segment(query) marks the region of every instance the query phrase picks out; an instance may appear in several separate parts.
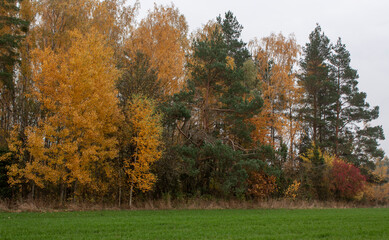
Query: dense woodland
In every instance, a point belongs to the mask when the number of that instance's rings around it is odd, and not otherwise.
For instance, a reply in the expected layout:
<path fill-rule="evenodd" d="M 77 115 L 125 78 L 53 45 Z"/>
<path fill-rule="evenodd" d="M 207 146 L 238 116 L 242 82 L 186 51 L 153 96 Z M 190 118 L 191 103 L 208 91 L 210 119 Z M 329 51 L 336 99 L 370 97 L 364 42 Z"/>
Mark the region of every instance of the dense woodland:
<path fill-rule="evenodd" d="M 144 19 L 137 19 L 140 3 L 122 0 L 0 0 L 0 198 L 14 201 L 32 199 L 61 202 L 107 202 L 120 205 L 140 201 L 166 198 L 181 199 L 196 198 L 258 200 L 273 198 L 279 199 L 387 201 L 389 196 L 388 173 L 389 162 L 377 141 L 384 139 L 382 126 L 372 126 L 371 121 L 379 117 L 379 108 L 370 106 L 366 101 L 366 94 L 358 89 L 358 72 L 350 66 L 350 55 L 340 38 L 332 43 L 318 24 L 309 36 L 309 41 L 303 46 L 298 45 L 293 35 L 274 34 L 262 36 L 247 43 L 240 38 L 243 27 L 232 12 L 222 13 L 191 34 L 185 18 L 174 5 L 155 5 Z"/>

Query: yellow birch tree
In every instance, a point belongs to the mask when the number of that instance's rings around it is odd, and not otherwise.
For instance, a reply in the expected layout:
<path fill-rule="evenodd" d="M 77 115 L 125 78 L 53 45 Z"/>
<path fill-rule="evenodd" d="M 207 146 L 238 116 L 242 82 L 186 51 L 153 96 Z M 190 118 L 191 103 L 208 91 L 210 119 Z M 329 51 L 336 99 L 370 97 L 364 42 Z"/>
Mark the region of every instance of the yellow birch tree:
<path fill-rule="evenodd" d="M 59 49 L 56 53 L 49 48 L 42 50 L 36 50 L 33 56 L 33 77 L 35 89 L 32 95 L 40 104 L 43 117 L 39 121 L 37 127 L 30 127 L 26 133 L 28 138 L 27 149 L 30 154 L 30 159 L 24 163 L 11 165 L 9 175 L 14 176 L 21 176 L 27 181 L 32 181 L 40 187 L 50 184 L 64 188 L 72 184 L 90 187 L 92 190 L 104 192 L 108 187 L 106 183 L 108 179 L 112 178 L 113 170 L 109 160 L 117 156 L 117 140 L 114 135 L 117 131 L 117 124 L 121 117 L 117 104 L 118 104 L 115 82 L 119 76 L 113 57 L 113 50 L 107 46 L 103 36 L 92 30 L 89 34 L 84 35 L 76 31 L 70 33 L 72 44 L 68 50 Z M 61 201 L 65 197 L 61 189 Z"/>
<path fill-rule="evenodd" d="M 268 37 L 265 37 L 260 41 L 256 39 L 250 42 L 250 47 L 258 69 L 257 77 L 260 82 L 259 88 L 261 89 L 264 102 L 261 113 L 254 117 L 252 121 L 256 126 L 257 130 L 253 134 L 253 138 L 262 144 L 267 144 L 277 148 L 282 141 L 289 140 L 286 142 L 290 145 L 290 151 L 292 151 L 297 132 L 300 127 L 294 116 L 296 106 L 299 102 L 301 97 L 301 90 L 297 85 L 293 68 L 297 62 L 297 58 L 300 50 L 293 35 L 287 38 L 280 34 L 272 34 Z"/>
<path fill-rule="evenodd" d="M 134 187 L 144 192 L 151 190 L 152 187 L 156 180 L 155 175 L 150 172 L 150 167 L 155 161 L 159 160 L 162 154 L 161 147 L 162 143 L 161 139 L 162 133 L 161 116 L 156 111 L 155 105 L 153 101 L 141 96 L 134 96 L 128 108 L 128 117 L 130 130 L 132 134 L 131 143 L 134 147 L 134 151 L 131 157 L 126 159 L 124 163 L 125 171 L 129 178 L 130 188 L 130 205 L 131 207 Z"/>
<path fill-rule="evenodd" d="M 184 82 L 184 75 L 185 55 L 189 44 L 187 35 L 188 29 L 187 23 L 184 16 L 180 14 L 178 10 L 174 5 L 168 6 L 159 6 L 155 5 L 153 11 L 150 11 L 147 17 L 141 21 L 139 25 L 126 45 L 126 49 L 129 55 L 129 59 L 134 59 L 138 52 L 145 54 L 151 60 L 151 67 L 157 70 L 159 80 L 162 88 L 165 95 L 171 95 L 181 90 Z"/>

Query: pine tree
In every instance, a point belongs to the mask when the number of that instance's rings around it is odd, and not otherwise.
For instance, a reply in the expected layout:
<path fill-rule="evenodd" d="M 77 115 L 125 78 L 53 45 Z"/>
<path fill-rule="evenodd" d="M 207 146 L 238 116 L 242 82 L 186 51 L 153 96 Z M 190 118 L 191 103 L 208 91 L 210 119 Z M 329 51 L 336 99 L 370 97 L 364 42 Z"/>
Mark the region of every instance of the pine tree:
<path fill-rule="evenodd" d="M 19 123 L 20 118 L 25 114 L 20 112 L 19 106 L 18 96 L 23 95 L 18 92 L 17 82 L 18 76 L 17 73 L 22 71 L 20 65 L 21 61 L 22 43 L 28 31 L 29 23 L 22 9 L 27 1 L 9 0 L 1 0 L 0 3 L 0 156 L 7 153 L 10 150 L 6 140 L 10 135 L 13 125 Z M 7 169 L 11 163 L 10 159 L 4 160 L 0 162 L 0 181 L 1 189 L 0 193 L 4 197 L 11 197 L 11 192 L 8 184 Z"/>
<path fill-rule="evenodd" d="M 20 60 L 20 46 L 21 42 L 25 37 L 25 35 L 28 30 L 29 22 L 20 18 L 19 9 L 19 1 L 15 0 L 1 0 L 0 3 L 0 69 L 1 113 L 0 120 L 2 131 L 6 131 L 3 134 L 7 133 L 10 129 L 15 119 L 15 78 L 16 80 L 15 69 Z"/>
<path fill-rule="evenodd" d="M 248 118 L 260 110 L 262 103 L 258 92 L 250 94 L 249 90 L 245 85 L 245 73 L 242 67 L 244 63 L 236 60 L 247 56 L 248 52 L 243 42 L 239 40 L 241 28 L 239 24 L 235 23 L 223 27 L 217 27 L 210 36 L 203 40 L 195 41 L 193 45 L 193 63 L 189 64 L 189 70 L 191 74 L 190 84 L 194 86 L 195 90 L 195 97 L 197 102 L 201 103 L 199 115 L 201 120 L 201 126 L 206 134 L 218 138 L 224 139 L 223 141 L 240 145 L 244 142 L 250 141 L 250 134 L 254 127 L 244 120 Z M 226 18 L 235 19 L 231 13 L 227 13 Z M 229 29 L 235 27 L 238 29 Z"/>
<path fill-rule="evenodd" d="M 310 137 L 313 142 L 321 148 L 325 150 L 332 145 L 329 138 L 329 133 L 334 130 L 330 128 L 331 124 L 330 124 L 334 117 L 333 114 L 334 100 L 336 96 L 333 82 L 330 78 L 330 66 L 329 59 L 331 46 L 330 41 L 321 31 L 321 28 L 318 24 L 309 37 L 310 42 L 306 44 L 303 50 L 303 58 L 300 63 L 302 73 L 300 76 L 300 84 L 304 87 L 305 93 L 303 99 L 303 104 L 301 111 L 302 120 L 308 125 Z"/>
<path fill-rule="evenodd" d="M 333 49 L 331 56 L 331 76 L 336 87 L 335 118 L 333 124 L 335 129 L 333 138 L 335 143 L 334 149 L 334 153 L 339 156 L 347 159 L 351 162 L 358 166 L 369 163 L 369 160 L 376 157 L 383 157 L 383 152 L 378 149 L 378 140 L 384 140 L 382 126 L 372 127 L 368 124 L 373 120 L 378 118 L 379 112 L 378 106 L 371 108 L 366 101 L 366 93 L 360 92 L 357 86 L 358 82 L 358 76 L 357 71 L 350 66 L 351 59 L 346 47 L 339 38 Z M 368 165 L 372 166 L 372 162 Z"/>
<path fill-rule="evenodd" d="M 175 97 L 176 100 L 187 99 L 187 104 L 172 104 L 172 109 L 180 106 L 190 110 L 190 117 L 186 116 L 185 111 L 176 111 L 176 115 L 181 121 L 175 121 L 176 124 L 183 120 L 183 124 L 177 125 L 180 135 L 183 135 L 186 141 L 184 148 L 196 153 L 188 156 L 180 155 L 190 166 L 194 166 L 197 180 L 195 184 L 202 193 L 229 194 L 243 194 L 249 169 L 260 167 L 256 159 L 251 161 L 242 154 L 250 151 L 246 148 L 251 147 L 251 133 L 255 127 L 248 120 L 260 111 L 262 104 L 262 100 L 258 91 L 251 92 L 247 87 L 247 70 L 243 68 L 243 64 L 249 56 L 245 44 L 240 39 L 241 26 L 231 13 L 226 13 L 226 19 L 219 18 L 219 23 L 210 28 L 205 29 L 206 34 L 198 34 L 199 38 L 195 39 L 192 46 L 192 53 L 188 65 L 189 75 L 186 90 Z M 185 179 L 192 179 L 189 174 Z"/>
<path fill-rule="evenodd" d="M 13 91 L 14 87 L 13 76 L 14 78 L 14 70 L 15 64 L 20 60 L 18 59 L 19 53 L 18 48 L 20 47 L 20 43 L 28 29 L 29 22 L 20 19 L 18 15 L 19 11 L 18 4 L 19 1 L 15 0 L 2 0 L 0 3 L 0 11 L 1 15 L 0 20 L 0 41 L 1 45 L 0 70 L 0 75 L 1 83 L 5 86 L 10 90 Z"/>
<path fill-rule="evenodd" d="M 302 110 L 302 117 L 310 129 L 311 140 L 324 151 L 332 153 L 347 160 L 357 166 L 366 166 L 373 169 L 374 165 L 371 159 L 378 157 L 382 158 L 384 154 L 382 150 L 378 149 L 379 145 L 377 141 L 384 139 L 383 131 L 381 126 L 371 126 L 370 122 L 378 117 L 380 108 L 376 107 L 371 108 L 366 101 L 366 93 L 358 91 L 358 76 L 357 71 L 350 66 L 350 54 L 339 38 L 333 47 L 328 38 L 322 33 L 319 24 L 310 35 L 310 42 L 305 45 L 304 52 L 304 57 L 301 62 L 302 72 L 300 77 L 300 81 L 305 90 L 304 103 Z"/>
<path fill-rule="evenodd" d="M 242 67 L 244 62 L 250 57 L 250 53 L 246 47 L 247 44 L 243 42 L 240 38 L 243 27 L 237 20 L 231 11 L 225 12 L 224 19 L 219 15 L 217 18 L 217 22 L 220 26 L 223 34 L 223 39 L 227 46 L 227 54 L 234 59 L 235 64 L 239 67 Z"/>

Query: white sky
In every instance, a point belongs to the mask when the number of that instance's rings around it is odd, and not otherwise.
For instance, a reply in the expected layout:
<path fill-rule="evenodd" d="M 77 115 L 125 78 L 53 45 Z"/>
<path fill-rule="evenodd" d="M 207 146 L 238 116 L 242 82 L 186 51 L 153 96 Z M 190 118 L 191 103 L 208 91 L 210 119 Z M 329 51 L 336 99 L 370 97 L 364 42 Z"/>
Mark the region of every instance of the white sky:
<path fill-rule="evenodd" d="M 367 93 L 367 100 L 372 106 L 380 106 L 380 118 L 373 123 L 376 125 L 382 125 L 388 140 L 382 141 L 381 146 L 388 156 L 389 150 L 389 73 L 389 1 L 385 0 L 328 0 L 324 1 L 310 0 L 189 0 L 140 0 L 141 7 L 138 19 L 145 17 L 148 10 L 153 8 L 154 2 L 165 5 L 173 3 L 186 18 L 191 32 L 220 14 L 224 16 L 225 11 L 231 10 L 244 28 L 242 34 L 243 41 L 247 42 L 255 37 L 260 38 L 276 33 L 282 32 L 284 35 L 295 34 L 298 43 L 302 46 L 308 41 L 308 36 L 318 23 L 334 44 L 339 36 L 351 54 L 351 66 L 359 71 L 359 89 Z"/>

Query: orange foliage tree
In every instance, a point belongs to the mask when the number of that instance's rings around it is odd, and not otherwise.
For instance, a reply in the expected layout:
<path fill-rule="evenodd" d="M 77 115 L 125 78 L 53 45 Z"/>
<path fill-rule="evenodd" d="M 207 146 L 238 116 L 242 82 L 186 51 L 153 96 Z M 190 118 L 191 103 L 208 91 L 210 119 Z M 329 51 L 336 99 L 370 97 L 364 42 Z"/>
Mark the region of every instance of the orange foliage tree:
<path fill-rule="evenodd" d="M 139 25 L 126 45 L 126 49 L 129 59 L 134 59 L 138 52 L 142 52 L 151 60 L 151 67 L 157 70 L 158 74 L 158 79 L 165 95 L 171 95 L 181 90 L 184 82 L 184 75 L 185 55 L 189 44 L 187 35 L 188 27 L 184 16 L 180 14 L 177 8 L 173 5 L 165 7 L 155 5 L 153 11 L 150 11 L 147 17 L 141 21 Z"/>
<path fill-rule="evenodd" d="M 132 5 L 128 5 L 125 0 L 44 0 L 40 1 L 35 1 L 36 21 L 35 26 L 33 30 L 33 34 L 40 48 L 50 47 L 53 50 L 60 48 L 68 47 L 71 39 L 70 32 L 77 29 L 79 31 L 86 34 L 93 28 L 105 37 L 111 47 L 113 47 L 116 55 L 122 50 L 121 46 L 125 40 L 133 30 L 134 18 L 139 7 L 139 2 L 137 1 Z"/>
<path fill-rule="evenodd" d="M 295 39 L 293 36 L 285 37 L 281 34 L 272 34 L 268 37 L 265 37 L 260 41 L 256 39 L 250 42 L 251 51 L 258 68 L 257 75 L 264 103 L 261 113 L 254 117 L 252 121 L 256 126 L 257 130 L 253 132 L 253 138 L 260 143 L 277 147 L 285 140 L 290 146 L 290 151 L 293 151 L 293 146 L 300 126 L 296 120 L 296 106 L 299 102 L 302 94 L 301 91 L 297 85 L 293 68 L 296 63 L 300 51 Z M 294 151 L 290 153 L 294 156 Z"/>
<path fill-rule="evenodd" d="M 130 141 L 134 149 L 135 149 L 131 157 L 124 160 L 125 173 L 129 176 L 130 190 L 130 207 L 132 203 L 133 188 L 134 187 L 144 192 L 150 190 L 156 180 L 155 175 L 150 172 L 150 166 L 162 156 L 161 145 L 162 144 L 161 137 L 162 133 L 161 116 L 156 111 L 155 105 L 153 101 L 147 98 L 140 96 L 134 96 L 128 107 L 128 113 L 129 127 L 132 137 Z"/>
<path fill-rule="evenodd" d="M 119 76 L 113 60 L 113 50 L 107 46 L 103 36 L 94 31 L 84 36 L 79 31 L 71 32 L 72 43 L 68 51 L 60 50 L 55 54 L 50 48 L 35 51 L 34 58 L 33 76 L 35 87 L 32 97 L 41 105 L 42 115 L 37 126 L 29 128 L 26 134 L 28 138 L 26 149 L 30 153 L 27 161 L 21 159 L 10 167 L 10 176 L 18 176 L 32 182 L 40 187 L 44 187 L 48 184 L 61 187 L 61 201 L 65 197 L 63 189 L 71 184 L 91 187 L 94 191 L 102 191 L 107 190 L 106 179 L 113 178 L 113 170 L 110 164 L 109 160 L 117 156 L 116 139 L 113 134 L 117 131 L 117 122 L 120 118 L 120 113 L 117 106 L 118 102 L 116 97 L 115 82 Z"/>
<path fill-rule="evenodd" d="M 89 15 L 92 10 L 95 0 L 44 0 L 40 1 L 35 1 L 36 20 L 37 20 L 33 35 L 36 35 L 36 39 L 39 47 L 44 48 L 49 47 L 53 50 L 62 48 L 69 44 L 70 37 L 69 33 L 73 30 L 78 29 L 84 33 L 87 28 L 86 24 L 88 21 Z"/>

